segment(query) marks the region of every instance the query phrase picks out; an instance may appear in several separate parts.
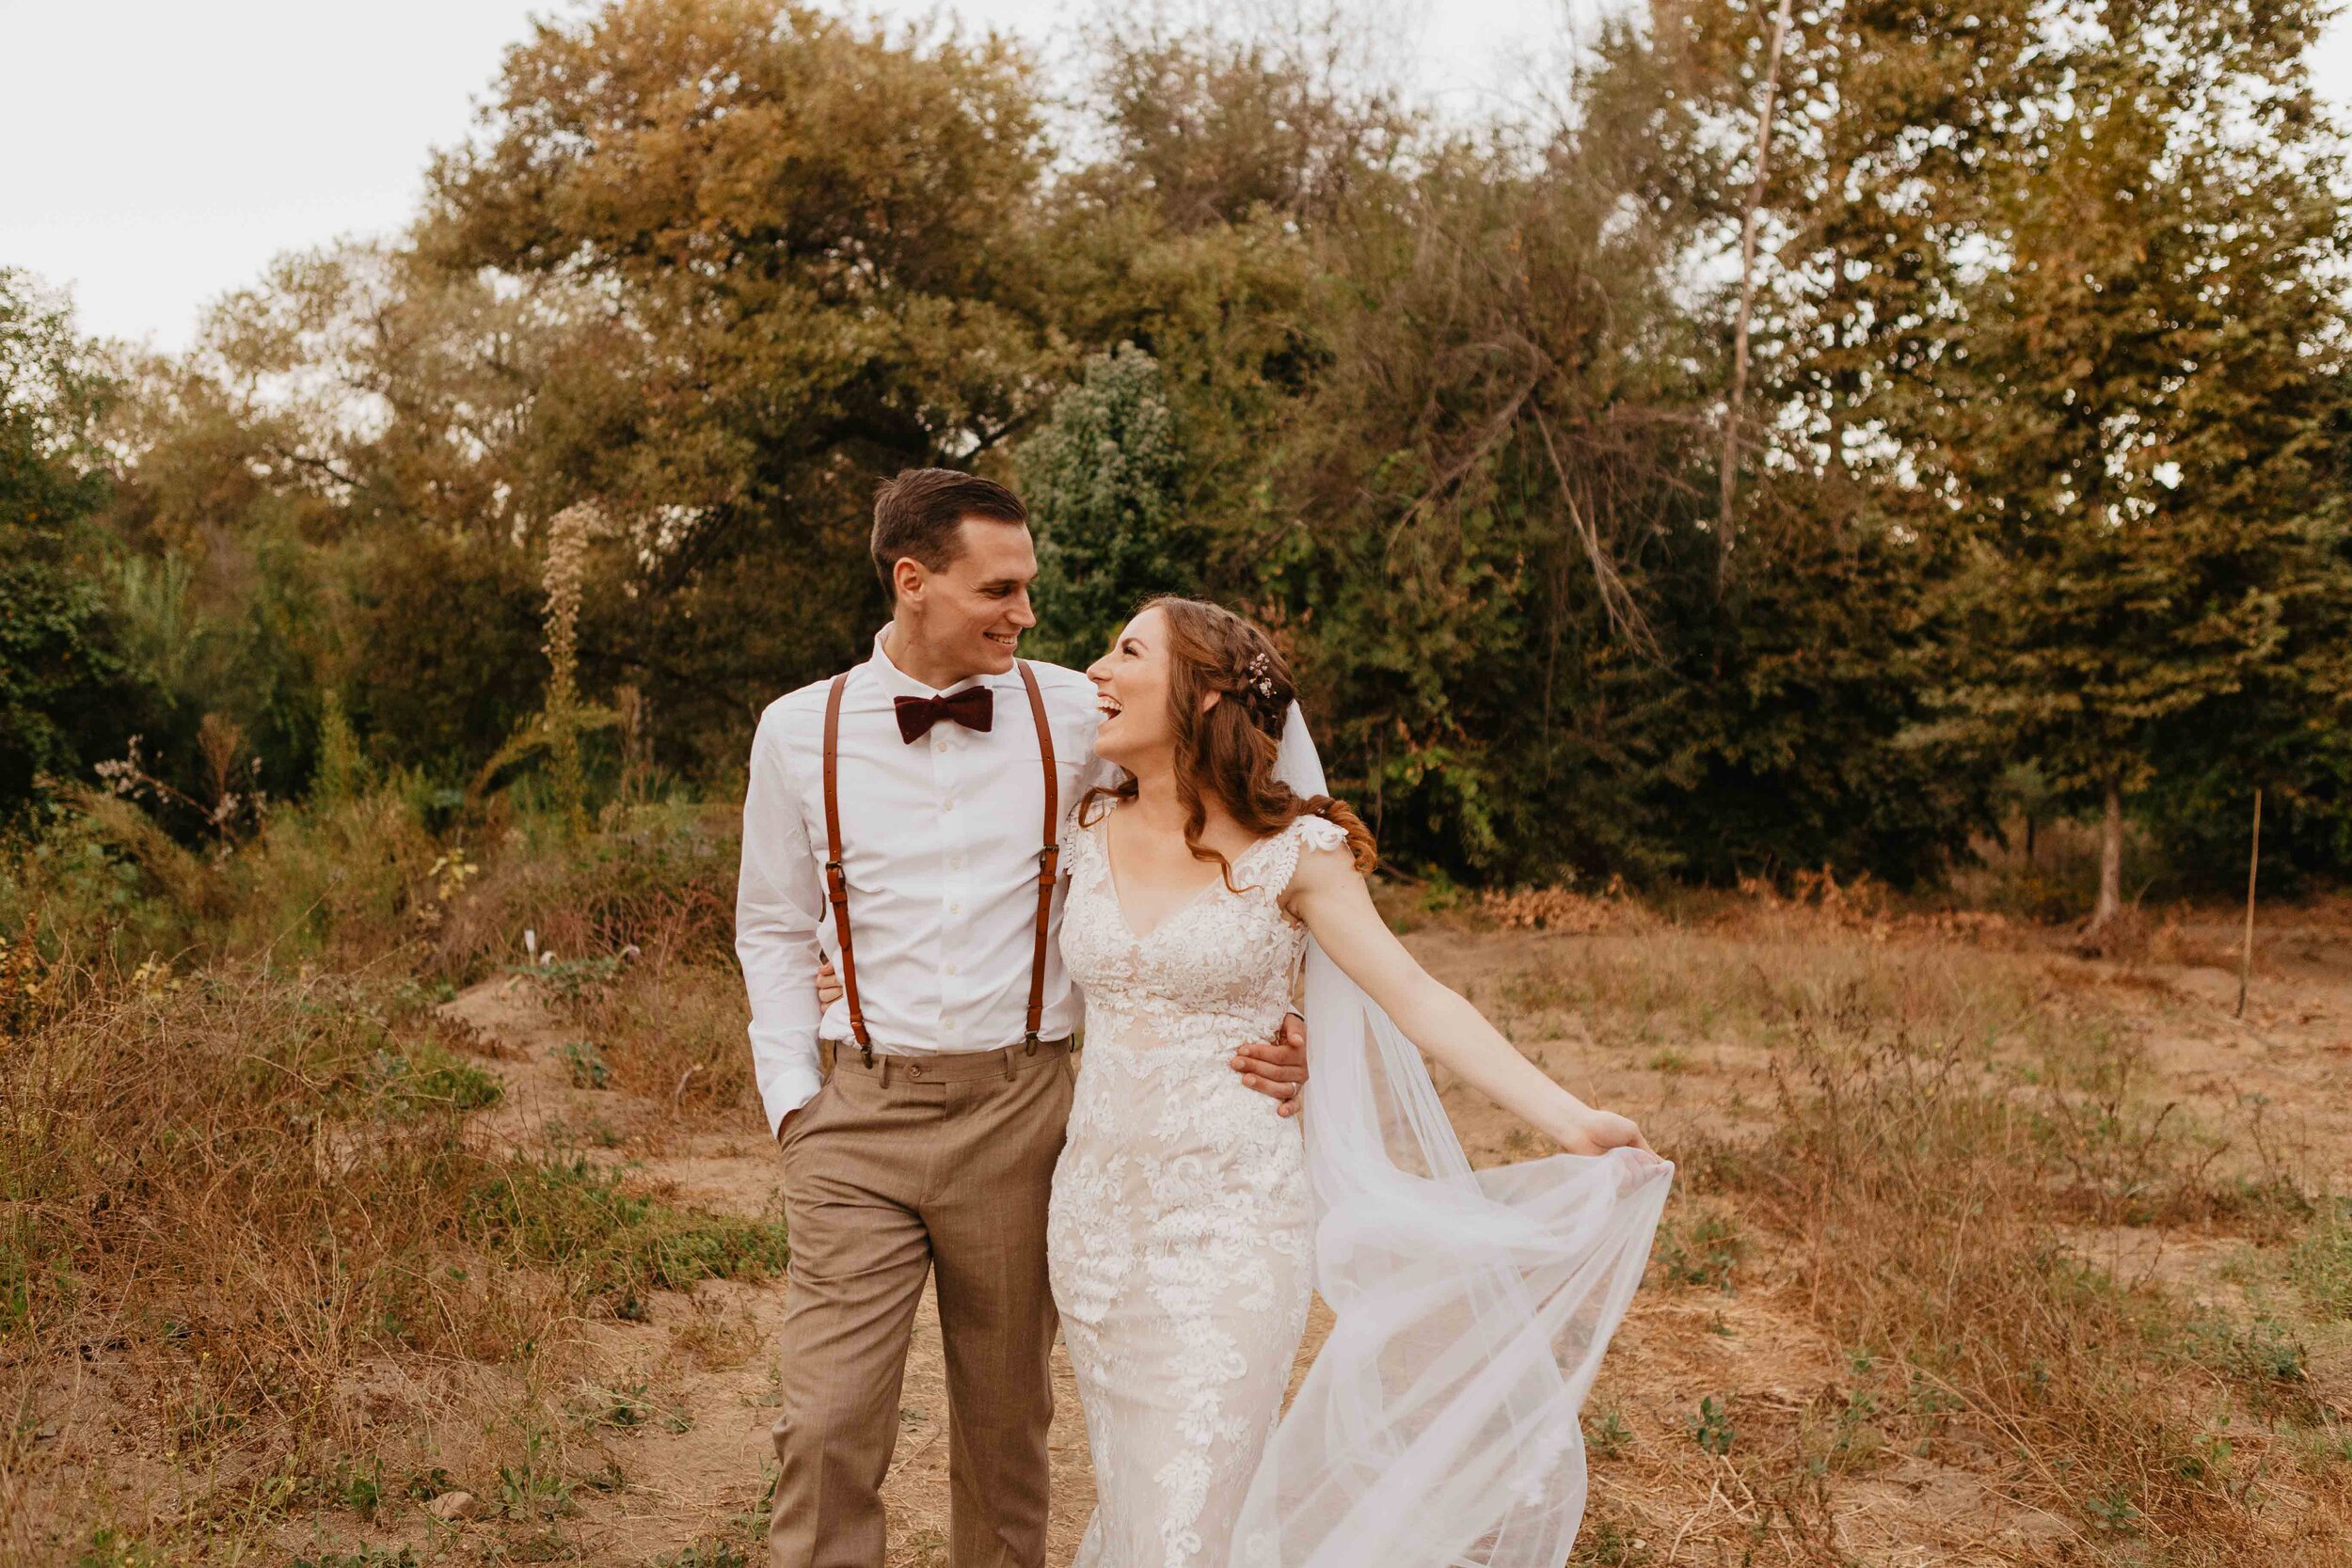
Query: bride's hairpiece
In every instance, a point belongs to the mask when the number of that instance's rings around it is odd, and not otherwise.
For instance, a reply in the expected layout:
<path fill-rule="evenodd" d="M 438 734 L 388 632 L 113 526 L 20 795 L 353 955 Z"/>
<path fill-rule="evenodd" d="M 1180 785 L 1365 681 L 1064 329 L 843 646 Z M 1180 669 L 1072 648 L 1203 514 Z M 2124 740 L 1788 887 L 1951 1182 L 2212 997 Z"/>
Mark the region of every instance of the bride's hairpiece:
<path fill-rule="evenodd" d="M 1238 691 L 1261 727 L 1278 736 L 1287 716 L 1288 695 L 1283 683 L 1276 674 L 1272 657 L 1262 649 L 1250 658 L 1240 678 Z"/>
<path fill-rule="evenodd" d="M 1248 668 L 1247 678 L 1248 685 L 1263 698 L 1270 703 L 1277 698 L 1279 689 L 1273 677 L 1271 661 L 1267 654 L 1262 651 L 1253 657 Z"/>

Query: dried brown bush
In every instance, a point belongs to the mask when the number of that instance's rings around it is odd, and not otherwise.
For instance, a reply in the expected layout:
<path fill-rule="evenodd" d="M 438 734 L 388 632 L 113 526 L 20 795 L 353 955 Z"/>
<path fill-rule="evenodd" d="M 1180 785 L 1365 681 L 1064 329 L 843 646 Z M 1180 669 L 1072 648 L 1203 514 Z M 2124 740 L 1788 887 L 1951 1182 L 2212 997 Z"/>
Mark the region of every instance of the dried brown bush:
<path fill-rule="evenodd" d="M 616 957 L 631 949 L 659 967 L 673 962 L 733 963 L 733 898 L 739 843 L 739 814 L 725 806 L 642 806 L 610 813 L 603 830 L 568 844 L 534 842 L 533 832 L 518 827 L 509 830 L 486 870 L 452 909 L 437 934 L 431 964 L 436 972 L 461 980 L 478 977 L 499 964 L 525 962 L 524 931 L 534 931 L 538 949 L 566 959 Z"/>
<path fill-rule="evenodd" d="M 1480 895 L 1478 912 L 1503 928 L 1543 930 L 1571 934 L 1588 934 L 1642 923 L 1645 913 L 1630 900 L 1621 878 L 1613 878 L 1598 895 L 1581 894 L 1561 886 L 1511 890 L 1489 890 Z"/>
<path fill-rule="evenodd" d="M 175 979 L 151 969 L 138 987 L 85 984 L 17 1011 L 0 1056 L 0 1400 L 40 1441 L 13 1460 L 0 1487 L 0 1556 L 28 1561 L 60 1525 L 86 1529 L 116 1489 L 165 1508 L 172 1530 L 254 1520 L 324 1497 L 358 1454 L 395 1464 L 423 1433 L 431 1408 L 476 1381 L 472 1371 L 542 1357 L 582 1314 L 630 1312 L 642 1292 L 719 1275 L 763 1276 L 784 1261 L 781 1225 L 689 1214 L 641 1194 L 624 1172 L 503 1153 L 469 1132 L 467 1114 L 496 1100 L 501 1086 L 430 1010 L 422 988 L 230 967 Z"/>

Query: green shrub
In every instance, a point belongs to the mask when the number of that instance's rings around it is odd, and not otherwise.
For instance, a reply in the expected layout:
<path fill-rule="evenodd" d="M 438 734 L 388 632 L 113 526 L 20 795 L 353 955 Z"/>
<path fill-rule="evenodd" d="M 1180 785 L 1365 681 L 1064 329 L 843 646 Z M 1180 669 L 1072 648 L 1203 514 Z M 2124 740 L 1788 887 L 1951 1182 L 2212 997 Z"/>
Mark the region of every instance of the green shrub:
<path fill-rule="evenodd" d="M 246 956 L 292 969 L 307 958 L 355 967 L 416 942 L 437 928 L 445 903 L 429 872 L 440 847 L 426 825 L 425 790 L 409 777 L 363 795 L 270 812 L 255 837 L 216 856 L 193 852 L 133 800 L 90 790 L 66 789 L 26 832 L 0 849 L 0 930 L 32 930 L 47 957 L 129 974 L 152 958 L 197 963 Z"/>
<path fill-rule="evenodd" d="M 2290 1254 L 2290 1272 L 2317 1312 L 2333 1319 L 2352 1318 L 2352 1199 L 2337 1197 L 2322 1203 Z"/>
<path fill-rule="evenodd" d="M 560 1045 L 552 1054 L 565 1069 L 573 1087 L 595 1090 L 606 1089 L 610 1082 L 610 1068 L 598 1047 L 590 1040 L 570 1040 Z"/>
<path fill-rule="evenodd" d="M 682 1290 L 709 1277 L 765 1278 L 782 1270 L 789 1256 L 783 1224 L 696 1213 L 670 1206 L 630 1190 L 628 1173 L 576 1158 L 514 1162 L 478 1181 L 466 1198 L 465 1230 L 469 1241 L 517 1258 L 562 1265 L 575 1272 L 587 1291 L 630 1307 L 646 1289 Z"/>
<path fill-rule="evenodd" d="M 459 1059 L 435 1040 L 425 1039 L 408 1044 L 405 1053 L 381 1049 L 370 1064 L 385 1106 L 391 1115 L 412 1115 L 432 1110 L 472 1111 L 496 1103 L 502 1097 L 503 1085 L 494 1074 L 474 1064 Z"/>

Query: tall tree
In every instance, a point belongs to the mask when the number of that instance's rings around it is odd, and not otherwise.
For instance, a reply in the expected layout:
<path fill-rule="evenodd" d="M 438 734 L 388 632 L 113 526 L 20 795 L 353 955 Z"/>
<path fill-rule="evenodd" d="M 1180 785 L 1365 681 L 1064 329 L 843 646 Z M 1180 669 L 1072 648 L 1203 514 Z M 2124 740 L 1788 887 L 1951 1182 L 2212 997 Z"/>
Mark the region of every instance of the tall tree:
<path fill-rule="evenodd" d="M 1824 0 L 1797 9 L 1784 29 L 1772 0 L 1659 0 L 1652 9 L 1658 70 L 1667 74 L 1654 198 L 1692 214 L 1691 264 L 1740 300 L 1721 314 L 1733 353 L 1721 373 L 1739 439 L 1724 450 L 1744 472 L 1715 476 L 1719 496 L 1754 503 L 1721 506 L 1724 550 L 1754 559 L 1786 542 L 1802 555 L 1856 534 L 1903 537 L 1931 555 L 1945 505 L 1932 438 L 1946 416 L 1945 364 L 1970 329 L 1960 301 L 1963 278 L 1983 255 L 1987 208 L 2026 106 L 2054 79 L 2032 0 Z M 1820 482 L 1804 504 L 1772 504 L 1775 482 L 1793 473 Z M 1743 315 L 1753 341 L 1753 384 L 1740 396 L 1737 361 Z"/>
<path fill-rule="evenodd" d="M 1080 381 L 1058 395 L 1048 422 L 1017 451 L 1017 468 L 1037 537 L 1040 569 L 1036 594 L 1041 622 L 1034 638 L 1041 657 L 1083 666 L 1100 656 L 1138 602 L 1155 593 L 1199 591 L 1203 531 L 1182 517 L 1179 501 L 1184 457 L 1156 362 L 1130 343 L 1089 360 Z"/>
<path fill-rule="evenodd" d="M 0 813 L 13 813 L 31 800 L 41 774 L 73 775 L 121 748 L 146 685 L 121 646 L 119 627 L 106 596 L 106 543 L 90 521 L 107 498 L 108 480 L 98 440 L 99 421 L 117 387 L 94 346 L 80 339 L 66 305 L 20 270 L 0 269 Z"/>
<path fill-rule="evenodd" d="M 1110 156 L 1081 177 L 1081 185 L 1115 200 L 1143 199 L 1181 232 L 1239 224 L 1266 212 L 1307 226 L 1328 223 L 1406 154 L 1422 128 L 1395 88 L 1364 68 L 1362 38 L 1331 15 L 1326 26 L 1237 35 L 1210 27 L 1170 28 L 1164 14 L 1147 9 L 1133 18 L 1115 18 L 1095 39 L 1098 62 L 1088 97 L 1110 143 Z"/>
<path fill-rule="evenodd" d="M 2094 929 L 2119 911 L 2125 800 L 2163 770 L 2162 738 L 2195 715 L 2212 719 L 2265 673 L 2314 655 L 2295 638 L 2351 610 L 2342 569 L 2345 338 L 2340 279 L 2352 253 L 2333 142 L 2312 103 L 2304 56 L 2324 11 L 2301 1 L 2191 0 L 2123 0 L 2058 32 L 2068 76 L 2026 122 L 1999 192 L 1997 252 L 1967 303 L 1971 325 L 1939 465 L 1958 479 L 1975 562 L 1954 595 L 1963 631 L 1957 708 L 1984 736 L 2039 759 L 2054 781 L 2100 811 L 2102 855 Z M 2313 695 L 2344 688 L 2342 674 L 2314 670 Z"/>
<path fill-rule="evenodd" d="M 594 392 L 555 434 L 574 496 L 594 493 L 634 545 L 610 562 L 625 578 L 607 620 L 589 610 L 581 632 L 584 669 L 603 655 L 644 689 L 675 748 L 714 763 L 739 752 L 741 720 L 761 698 L 850 657 L 881 610 L 862 548 L 874 481 L 905 466 L 987 461 L 1051 389 L 1057 351 L 1042 330 L 1030 258 L 1044 150 L 1028 67 L 1008 43 L 848 22 L 782 0 L 618 0 L 576 21 L 545 24 L 510 55 L 477 139 L 437 161 L 417 245 L 420 263 L 460 277 L 489 269 L 528 289 L 562 287 L 611 324 L 597 362 L 563 379 Z"/>

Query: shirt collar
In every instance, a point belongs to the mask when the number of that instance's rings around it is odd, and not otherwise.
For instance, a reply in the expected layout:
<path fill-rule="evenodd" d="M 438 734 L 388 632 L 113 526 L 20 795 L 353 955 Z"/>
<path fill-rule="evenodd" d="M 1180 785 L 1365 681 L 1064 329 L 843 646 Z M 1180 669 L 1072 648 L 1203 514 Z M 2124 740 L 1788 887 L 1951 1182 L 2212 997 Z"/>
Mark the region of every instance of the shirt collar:
<path fill-rule="evenodd" d="M 886 623 L 875 635 L 872 655 L 868 666 L 885 692 L 894 697 L 920 698 L 949 695 L 974 686 L 994 686 L 998 678 L 984 674 L 970 676 L 945 689 L 935 689 L 903 672 L 891 658 L 885 650 L 885 642 L 891 625 Z"/>

